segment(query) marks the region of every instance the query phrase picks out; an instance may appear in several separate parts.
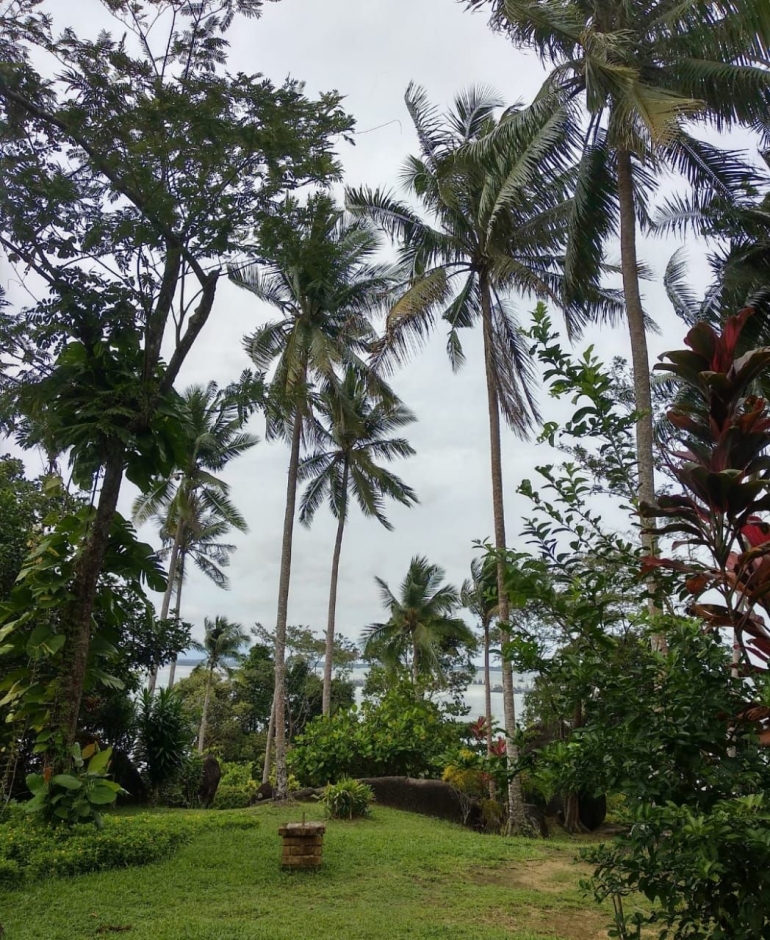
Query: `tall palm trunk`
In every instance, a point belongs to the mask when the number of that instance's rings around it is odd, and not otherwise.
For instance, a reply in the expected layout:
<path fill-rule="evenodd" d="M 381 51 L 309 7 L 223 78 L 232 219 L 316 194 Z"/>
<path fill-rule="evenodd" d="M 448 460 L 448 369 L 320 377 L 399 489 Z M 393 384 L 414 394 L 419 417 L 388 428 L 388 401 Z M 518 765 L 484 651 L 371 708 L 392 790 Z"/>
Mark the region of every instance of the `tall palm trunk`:
<path fill-rule="evenodd" d="M 490 653 L 490 624 L 486 616 L 483 622 L 484 641 L 484 670 L 485 704 L 486 750 L 488 758 L 492 753 L 492 717 L 491 694 Z M 490 776 L 489 785 L 489 791 L 490 799 L 494 800 L 496 796 L 496 789 L 494 780 Z"/>
<path fill-rule="evenodd" d="M 483 271 L 480 276 L 485 367 L 488 401 L 488 407 L 495 546 L 499 552 L 506 548 L 499 403 L 493 356 L 493 341 L 491 291 L 487 275 Z M 518 762 L 518 749 L 515 743 L 516 726 L 512 668 L 510 662 L 503 657 L 502 664 L 503 691 L 507 758 L 509 769 Z M 521 833 L 527 829 L 520 780 L 516 774 L 510 778 L 508 789 L 508 830 Z M 499 558 L 497 564 L 498 614 L 503 643 L 510 641 L 509 619 L 510 615 L 509 601 L 505 587 L 503 559 Z"/>
<path fill-rule="evenodd" d="M 651 504 L 655 502 L 654 459 L 654 438 L 649 356 L 639 281 L 636 230 L 636 217 L 632 159 L 630 151 L 619 149 L 617 153 L 617 176 L 620 219 L 621 265 L 624 295 L 631 348 L 635 406 L 641 414 L 636 427 L 636 445 L 639 481 L 638 486 L 638 501 Z M 654 555 L 657 551 L 654 537 L 642 528 L 641 542 L 646 555 Z M 650 599 L 647 604 L 652 615 L 657 609 L 654 598 L 655 582 L 652 577 L 649 582 Z M 655 648 L 665 652 L 666 644 L 664 636 L 655 636 L 652 641 Z"/>
<path fill-rule="evenodd" d="M 414 689 L 415 697 L 417 697 L 419 678 L 418 647 L 416 638 L 413 638 L 412 651 L 412 680 Z"/>
<path fill-rule="evenodd" d="M 266 743 L 265 758 L 263 767 L 262 782 L 264 784 L 268 783 L 270 775 L 272 754 L 272 749 L 275 725 L 275 694 L 272 700 Z"/>
<path fill-rule="evenodd" d="M 179 519 L 176 529 L 169 561 L 169 571 L 167 585 L 162 601 L 159 619 L 163 621 L 168 619 L 171 600 L 174 590 L 177 584 L 177 571 L 179 551 L 184 532 L 184 520 Z M 158 670 L 157 665 L 153 670 L 149 679 L 148 688 L 151 694 L 154 693 L 157 684 Z"/>
<path fill-rule="evenodd" d="M 181 600 L 184 578 L 185 561 L 187 553 L 183 548 L 180 553 L 178 569 L 179 568 L 177 579 L 177 590 L 175 612 L 175 619 L 178 624 L 180 620 L 181 604 Z M 175 681 L 175 673 L 177 662 L 177 656 L 175 655 L 170 664 L 168 688 L 173 688 Z"/>
<path fill-rule="evenodd" d="M 99 576 L 108 546 L 111 528 L 118 501 L 123 476 L 124 448 L 117 445 L 108 455 L 104 465 L 103 481 L 92 526 L 76 563 L 72 586 L 72 600 L 65 611 L 64 622 L 65 643 L 62 649 L 59 686 L 52 716 L 52 727 L 60 734 L 64 752 L 68 752 L 75 740 L 84 684 L 86 676 L 93 624 L 93 610 Z M 57 759 L 52 753 L 51 762 Z"/>
<path fill-rule="evenodd" d="M 212 662 L 209 668 L 200 727 L 199 729 L 198 748 L 198 753 L 202 754 L 204 750 L 204 746 L 207 721 L 213 677 L 214 666 Z"/>
<path fill-rule="evenodd" d="M 288 472 L 285 517 L 284 521 L 274 655 L 275 671 L 275 733 L 276 799 L 282 800 L 288 798 L 288 778 L 286 760 L 286 707 L 285 684 L 285 652 L 288 602 L 290 583 L 293 534 L 302 426 L 302 410 L 296 406 Z"/>
<path fill-rule="evenodd" d="M 325 649 L 322 700 L 322 712 L 324 716 L 329 717 L 331 713 L 331 693 L 333 662 L 337 596 L 339 565 L 346 517 L 347 503 L 347 491 L 349 475 L 349 463 L 347 458 L 344 463 L 342 485 L 342 503 L 340 510 L 332 564 Z"/>

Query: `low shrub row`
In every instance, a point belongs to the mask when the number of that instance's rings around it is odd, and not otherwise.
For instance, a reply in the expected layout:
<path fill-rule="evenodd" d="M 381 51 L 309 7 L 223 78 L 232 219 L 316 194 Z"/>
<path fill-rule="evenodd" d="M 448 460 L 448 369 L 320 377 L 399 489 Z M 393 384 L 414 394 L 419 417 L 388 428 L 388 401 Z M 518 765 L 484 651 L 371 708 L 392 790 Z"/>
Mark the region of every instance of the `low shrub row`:
<path fill-rule="evenodd" d="M 202 831 L 213 828 L 250 828 L 258 824 L 254 817 L 222 813 L 214 815 L 194 814 L 159 816 L 136 815 L 132 816 L 105 815 L 103 829 L 99 831 L 90 826 L 52 829 L 14 812 L 0 827 L 0 887 L 8 888 L 49 876 L 69 876 L 151 863 L 168 857 Z"/>

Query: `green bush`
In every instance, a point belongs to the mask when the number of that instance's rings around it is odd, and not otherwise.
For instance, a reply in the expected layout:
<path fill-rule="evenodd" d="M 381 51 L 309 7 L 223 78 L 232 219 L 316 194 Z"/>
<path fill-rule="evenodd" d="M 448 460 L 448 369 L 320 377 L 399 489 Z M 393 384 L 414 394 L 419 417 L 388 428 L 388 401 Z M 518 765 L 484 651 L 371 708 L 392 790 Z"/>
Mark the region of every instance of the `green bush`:
<path fill-rule="evenodd" d="M 257 789 L 256 781 L 251 781 L 251 783 L 245 785 L 219 784 L 213 805 L 213 809 L 240 809 L 247 808 L 255 802 Z"/>
<path fill-rule="evenodd" d="M 189 841 L 199 832 L 209 828 L 250 828 L 258 823 L 253 818 L 223 814 L 214 820 L 210 815 L 201 814 L 185 816 L 106 816 L 101 832 L 89 827 L 51 829 L 29 819 L 21 820 L 14 816 L 0 825 L 0 885 L 11 886 L 53 875 L 68 876 L 150 863 L 169 857 L 178 848 Z"/>
<path fill-rule="evenodd" d="M 446 718 L 439 707 L 433 702 L 415 698 L 411 690 L 397 688 L 390 691 L 378 703 L 366 702 L 360 710 L 354 709 L 335 713 L 331 718 L 316 718 L 308 724 L 304 734 L 298 738 L 289 756 L 290 768 L 302 786 L 320 786 L 347 778 L 378 776 L 408 776 L 417 777 L 440 776 L 444 767 L 443 755 L 448 751 L 458 749 L 461 738 L 461 725 Z"/>
<path fill-rule="evenodd" d="M 335 784 L 331 784 L 326 787 L 321 800 L 329 817 L 336 819 L 350 819 L 364 817 L 369 815 L 369 807 L 374 798 L 374 794 L 371 787 L 359 781 L 351 779 L 344 779 Z"/>

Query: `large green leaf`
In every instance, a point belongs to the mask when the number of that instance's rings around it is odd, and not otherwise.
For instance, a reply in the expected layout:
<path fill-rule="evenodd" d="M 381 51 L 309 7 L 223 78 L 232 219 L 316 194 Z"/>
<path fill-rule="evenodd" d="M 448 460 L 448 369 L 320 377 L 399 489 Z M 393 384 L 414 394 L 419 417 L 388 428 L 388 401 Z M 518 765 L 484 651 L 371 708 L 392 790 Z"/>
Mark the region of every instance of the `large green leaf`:
<path fill-rule="evenodd" d="M 105 772 L 109 764 L 112 753 L 112 747 L 107 748 L 98 752 L 88 761 L 88 773 L 93 774 L 99 774 Z"/>
<path fill-rule="evenodd" d="M 76 790 L 82 788 L 82 782 L 73 776 L 66 774 L 59 774 L 52 777 L 51 782 L 52 784 L 63 787 L 69 790 Z"/>

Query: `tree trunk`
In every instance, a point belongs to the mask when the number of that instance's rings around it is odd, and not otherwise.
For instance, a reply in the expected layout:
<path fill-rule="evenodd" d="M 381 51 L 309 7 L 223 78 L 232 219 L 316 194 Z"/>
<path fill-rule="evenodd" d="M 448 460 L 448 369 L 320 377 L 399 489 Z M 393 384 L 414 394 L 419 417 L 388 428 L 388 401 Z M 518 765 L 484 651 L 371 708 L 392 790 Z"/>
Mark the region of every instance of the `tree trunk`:
<path fill-rule="evenodd" d="M 621 265 L 626 312 L 631 346 L 635 406 L 640 415 L 636 428 L 636 445 L 638 469 L 638 502 L 651 504 L 655 502 L 653 417 L 649 357 L 643 309 L 640 291 L 636 237 L 636 216 L 631 153 L 625 150 L 617 150 L 617 176 L 620 218 Z M 656 555 L 656 545 L 653 536 L 644 530 L 645 521 L 640 519 L 642 527 L 641 542 L 646 555 Z M 655 582 L 653 578 L 649 582 L 650 598 L 648 603 L 650 614 L 657 613 L 657 607 L 654 598 Z M 658 636 L 653 639 L 653 645 L 662 651 L 666 648 L 665 638 Z"/>
<path fill-rule="evenodd" d="M 267 734 L 265 757 L 263 768 L 262 781 L 263 784 L 268 783 L 270 775 L 272 751 L 275 725 L 275 694 L 272 701 Z"/>
<path fill-rule="evenodd" d="M 490 653 L 490 622 L 486 618 L 483 623 L 484 639 L 484 672 L 486 739 L 486 751 L 488 759 L 492 754 L 492 717 L 491 694 Z M 490 778 L 489 783 L 489 796 L 493 801 L 496 797 L 496 787 L 494 779 Z"/>
<path fill-rule="evenodd" d="M 416 640 L 413 639 L 412 648 L 412 680 L 414 689 L 415 697 L 416 698 L 418 694 L 419 673 L 418 650 Z"/>
<path fill-rule="evenodd" d="M 286 761 L 286 712 L 285 689 L 285 649 L 294 521 L 300 449 L 302 430 L 302 409 L 296 407 L 287 480 L 287 493 L 283 534 L 274 656 L 275 668 L 275 751 L 276 781 L 275 798 L 282 801 L 288 797 L 288 779 Z"/>
<path fill-rule="evenodd" d="M 198 753 L 202 754 L 204 750 L 205 737 L 210 699 L 213 677 L 213 663 L 209 669 L 205 694 L 198 741 Z"/>
<path fill-rule="evenodd" d="M 169 561 L 169 571 L 167 585 L 162 602 L 160 614 L 158 619 L 162 621 L 168 619 L 171 600 L 177 581 L 177 573 L 179 549 L 184 533 L 184 522 L 180 519 L 177 525 Z M 152 671 L 148 685 L 149 692 L 153 694 L 157 685 L 158 667 L 156 666 Z"/>
<path fill-rule="evenodd" d="M 93 622 L 93 610 L 99 577 L 107 549 L 123 477 L 124 446 L 115 446 L 105 461 L 103 480 L 93 524 L 75 566 L 72 587 L 73 599 L 64 612 L 64 631 L 66 639 L 63 647 L 58 690 L 52 713 L 52 727 L 61 737 L 60 743 L 67 753 L 75 741 L 88 660 Z"/>
<path fill-rule="evenodd" d="M 574 792 L 566 794 L 564 802 L 564 825 L 566 830 L 571 833 L 576 833 L 581 830 L 581 826 L 579 814 L 580 805 L 579 794 Z M 574 710 L 571 734 L 583 725 L 582 709 L 582 703 L 578 701 Z"/>
<path fill-rule="evenodd" d="M 177 579 L 177 589 L 175 613 L 174 618 L 177 624 L 180 620 L 181 602 L 186 554 L 186 550 L 182 548 L 179 558 L 179 569 Z M 170 664 L 168 686 L 169 689 L 173 688 L 175 681 L 175 673 L 177 662 L 177 656 L 175 655 Z"/>
<path fill-rule="evenodd" d="M 347 491 L 349 475 L 349 464 L 346 458 L 344 466 L 342 484 L 342 502 L 338 523 L 332 564 L 325 651 L 322 700 L 322 713 L 326 718 L 331 716 L 331 693 L 334 647 L 337 593 L 339 566 L 344 529 L 346 520 L 347 500 Z"/>
<path fill-rule="evenodd" d="M 506 549 L 499 404 L 493 354 L 492 310 L 490 286 L 486 275 L 483 271 L 480 276 L 485 367 L 488 401 L 488 413 L 490 432 L 490 450 L 495 546 L 498 551 Z M 510 662 L 502 657 L 502 674 L 507 758 L 509 770 L 518 762 L 518 749 L 515 743 L 516 726 L 512 668 Z M 520 780 L 518 774 L 509 778 L 508 793 L 508 832 L 524 833 L 527 829 Z M 504 563 L 500 557 L 497 563 L 498 617 L 503 645 L 510 640 L 509 620 L 510 616 L 509 602 L 504 581 Z"/>

